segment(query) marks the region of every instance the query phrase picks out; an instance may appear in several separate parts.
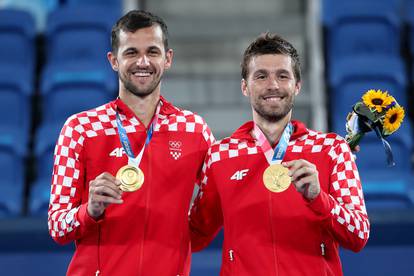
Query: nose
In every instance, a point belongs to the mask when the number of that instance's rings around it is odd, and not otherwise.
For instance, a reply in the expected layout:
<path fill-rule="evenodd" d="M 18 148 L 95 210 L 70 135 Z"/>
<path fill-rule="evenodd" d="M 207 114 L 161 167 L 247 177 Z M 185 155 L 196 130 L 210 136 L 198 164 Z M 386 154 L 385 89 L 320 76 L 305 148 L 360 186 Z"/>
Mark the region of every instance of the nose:
<path fill-rule="evenodd" d="M 274 89 L 278 89 L 279 87 L 279 83 L 277 77 L 270 77 L 269 80 L 269 88 Z"/>
<path fill-rule="evenodd" d="M 149 60 L 147 56 L 145 55 L 142 56 L 138 58 L 136 63 L 137 63 L 138 66 L 149 66 L 150 62 L 149 64 Z"/>

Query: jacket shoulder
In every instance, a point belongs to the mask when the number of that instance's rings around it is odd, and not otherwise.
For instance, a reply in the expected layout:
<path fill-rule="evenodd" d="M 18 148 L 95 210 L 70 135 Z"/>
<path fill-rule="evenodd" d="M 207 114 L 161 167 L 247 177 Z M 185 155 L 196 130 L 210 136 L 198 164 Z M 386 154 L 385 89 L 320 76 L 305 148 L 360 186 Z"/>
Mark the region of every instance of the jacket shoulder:
<path fill-rule="evenodd" d="M 339 135 L 335 133 L 327 133 L 319 132 L 312 130 L 308 130 L 308 132 L 294 140 L 290 140 L 289 144 L 292 148 L 292 152 L 316 152 L 329 151 L 333 148 L 339 145 L 347 145 L 345 139 Z"/>
<path fill-rule="evenodd" d="M 116 114 L 112 107 L 108 103 L 95 108 L 77 113 L 69 117 L 64 124 L 64 128 L 68 128 L 72 129 L 77 132 L 83 136 L 88 138 L 97 136 L 102 133 L 107 135 L 116 134 L 116 130 L 115 128 L 116 124 L 115 119 Z"/>
<path fill-rule="evenodd" d="M 223 139 L 212 144 L 212 145 L 209 151 L 209 156 L 211 160 L 211 163 L 213 163 L 225 160 L 242 156 L 249 155 L 257 154 L 260 150 L 254 141 L 248 141 L 244 139 L 239 139 L 231 137 L 227 137 Z"/>

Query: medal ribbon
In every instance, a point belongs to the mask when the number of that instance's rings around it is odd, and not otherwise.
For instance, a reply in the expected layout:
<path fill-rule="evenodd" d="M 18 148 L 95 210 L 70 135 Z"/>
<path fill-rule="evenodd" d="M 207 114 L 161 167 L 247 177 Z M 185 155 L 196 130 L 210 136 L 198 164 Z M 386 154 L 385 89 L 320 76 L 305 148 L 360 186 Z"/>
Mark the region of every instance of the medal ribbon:
<path fill-rule="evenodd" d="M 116 114 L 116 119 L 118 132 L 121 144 L 122 144 L 124 150 L 128 157 L 128 165 L 130 165 L 138 168 L 142 159 L 143 154 L 146 146 L 150 143 L 151 140 L 153 135 L 153 131 L 157 122 L 161 104 L 160 103 L 157 107 L 154 117 L 148 128 L 145 143 L 136 158 L 132 150 L 132 148 L 125 129 L 122 124 L 119 113 L 117 111 Z"/>
<path fill-rule="evenodd" d="M 273 149 L 266 137 L 259 127 L 254 123 L 254 134 L 266 158 L 270 165 L 275 164 L 281 164 L 287 149 L 290 138 L 293 131 L 293 126 L 290 121 L 285 128 L 279 141 L 276 147 Z"/>

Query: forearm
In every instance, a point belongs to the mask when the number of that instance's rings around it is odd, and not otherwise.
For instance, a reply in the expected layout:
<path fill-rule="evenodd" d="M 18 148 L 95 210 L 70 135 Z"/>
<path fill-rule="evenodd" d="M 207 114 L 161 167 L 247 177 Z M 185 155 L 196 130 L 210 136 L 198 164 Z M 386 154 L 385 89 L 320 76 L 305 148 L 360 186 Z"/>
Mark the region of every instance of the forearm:
<path fill-rule="evenodd" d="M 323 191 L 321 191 L 320 195 L 312 201 L 308 203 L 310 208 L 314 211 L 316 215 L 320 217 L 321 221 L 324 221 L 332 235 L 342 247 L 355 251 L 361 250 L 365 245 L 369 236 L 370 226 L 367 214 L 365 210 L 365 206 L 360 204 L 350 203 L 345 204 L 342 198 L 335 198 Z"/>
<path fill-rule="evenodd" d="M 87 231 L 97 225 L 101 220 L 95 221 L 87 212 L 87 202 L 79 206 L 69 209 L 63 207 L 55 210 L 52 203 L 49 209 L 48 222 L 50 236 L 58 243 L 61 244 L 65 244 L 82 238 Z"/>

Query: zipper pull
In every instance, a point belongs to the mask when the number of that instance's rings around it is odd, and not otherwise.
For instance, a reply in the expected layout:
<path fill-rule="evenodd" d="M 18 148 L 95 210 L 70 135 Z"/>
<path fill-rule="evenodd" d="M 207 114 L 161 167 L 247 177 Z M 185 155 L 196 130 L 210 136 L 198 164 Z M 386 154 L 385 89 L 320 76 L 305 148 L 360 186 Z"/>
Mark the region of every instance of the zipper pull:
<path fill-rule="evenodd" d="M 323 243 L 320 244 L 321 250 L 321 255 L 324 256 L 325 256 L 325 244 Z"/>
<path fill-rule="evenodd" d="M 99 276 L 100 272 L 98 269 L 95 273 L 95 276 Z"/>
<path fill-rule="evenodd" d="M 229 250 L 229 257 L 230 261 L 234 261 L 233 251 L 234 252 L 233 250 Z"/>

